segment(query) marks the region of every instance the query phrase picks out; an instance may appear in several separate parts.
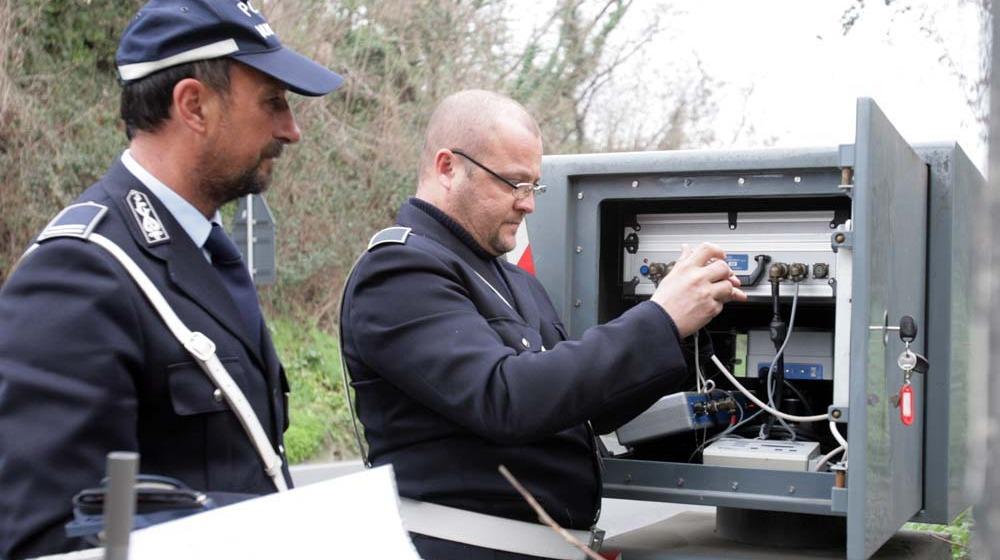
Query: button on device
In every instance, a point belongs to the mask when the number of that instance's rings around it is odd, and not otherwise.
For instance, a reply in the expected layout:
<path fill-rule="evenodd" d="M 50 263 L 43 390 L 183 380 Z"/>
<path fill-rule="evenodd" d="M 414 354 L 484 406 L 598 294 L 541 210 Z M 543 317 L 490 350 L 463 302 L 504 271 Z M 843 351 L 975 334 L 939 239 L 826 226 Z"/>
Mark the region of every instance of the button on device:
<path fill-rule="evenodd" d="M 641 265 L 639 270 L 640 274 L 646 277 L 649 273 L 649 266 L 645 265 Z"/>
<path fill-rule="evenodd" d="M 525 348 L 529 348 L 531 347 L 529 342 L 526 338 L 522 338 L 522 344 Z"/>
<path fill-rule="evenodd" d="M 213 392 L 213 397 L 216 402 L 222 402 L 223 400 L 223 394 L 221 390 L 222 389 L 216 388 Z"/>

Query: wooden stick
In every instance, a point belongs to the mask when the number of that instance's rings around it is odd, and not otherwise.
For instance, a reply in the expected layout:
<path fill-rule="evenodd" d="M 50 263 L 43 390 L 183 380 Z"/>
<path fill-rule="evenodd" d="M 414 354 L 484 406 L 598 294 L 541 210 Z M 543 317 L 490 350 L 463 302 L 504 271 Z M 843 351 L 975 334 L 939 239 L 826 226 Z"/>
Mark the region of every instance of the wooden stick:
<path fill-rule="evenodd" d="M 537 514 L 540 521 L 551 528 L 558 534 L 568 543 L 582 551 L 586 556 L 592 560 L 605 560 L 601 556 L 584 544 L 579 541 L 576 537 L 557 524 L 545 511 L 535 498 L 509 471 L 504 465 L 500 465 L 498 470 L 507 480 L 523 497 Z"/>

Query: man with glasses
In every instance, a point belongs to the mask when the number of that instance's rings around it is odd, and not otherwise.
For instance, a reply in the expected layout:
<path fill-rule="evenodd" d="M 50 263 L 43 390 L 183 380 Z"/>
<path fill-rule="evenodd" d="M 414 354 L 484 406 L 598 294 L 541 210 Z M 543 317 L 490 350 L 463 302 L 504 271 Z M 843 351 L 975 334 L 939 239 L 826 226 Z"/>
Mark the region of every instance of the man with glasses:
<path fill-rule="evenodd" d="M 447 558 L 571 558 L 578 554 L 538 521 L 536 514 L 497 470 L 505 464 L 561 526 L 585 533 L 595 525 L 600 502 L 600 464 L 594 435 L 612 430 L 679 386 L 687 371 L 679 343 L 713 318 L 727 301 L 746 300 L 720 249 L 706 244 L 682 256 L 648 302 L 641 303 L 609 323 L 589 329 L 578 342 L 570 340 L 540 282 L 501 257 L 515 247 L 515 234 L 545 188 L 539 184 L 543 140 L 536 123 L 518 103 L 501 95 L 483 91 L 464 91 L 446 98 L 431 115 L 421 156 L 417 194 L 401 206 L 396 225 L 376 234 L 347 282 L 341 317 L 342 345 L 369 448 L 366 459 L 373 465 L 393 464 L 401 496 L 418 502 L 404 501 L 404 514 L 421 556 L 431 560 Z"/>

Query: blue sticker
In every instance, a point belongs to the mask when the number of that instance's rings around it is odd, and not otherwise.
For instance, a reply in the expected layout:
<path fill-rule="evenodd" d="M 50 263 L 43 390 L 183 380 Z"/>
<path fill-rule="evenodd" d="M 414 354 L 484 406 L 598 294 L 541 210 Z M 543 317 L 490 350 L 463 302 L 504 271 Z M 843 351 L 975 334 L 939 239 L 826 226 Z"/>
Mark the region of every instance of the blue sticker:
<path fill-rule="evenodd" d="M 726 261 L 730 268 L 735 272 L 744 272 L 748 271 L 749 258 L 749 254 L 732 254 L 726 256 Z"/>

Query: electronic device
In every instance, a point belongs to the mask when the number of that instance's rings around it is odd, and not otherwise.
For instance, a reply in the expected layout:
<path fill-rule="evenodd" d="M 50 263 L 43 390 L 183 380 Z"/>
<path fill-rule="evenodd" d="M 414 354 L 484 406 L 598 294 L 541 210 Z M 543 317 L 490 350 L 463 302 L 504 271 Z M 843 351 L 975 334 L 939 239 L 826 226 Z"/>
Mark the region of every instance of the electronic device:
<path fill-rule="evenodd" d="M 624 446 L 629 446 L 676 433 L 721 426 L 727 426 L 742 415 L 740 411 L 743 404 L 734 397 L 718 390 L 714 396 L 705 393 L 689 392 L 674 393 L 661 398 L 648 409 L 629 422 L 618 428 L 616 432 L 619 443 Z"/>
<path fill-rule="evenodd" d="M 784 352 L 784 378 L 791 380 L 833 380 L 833 354 L 834 338 L 833 333 L 826 331 L 812 331 L 801 329 L 795 329 Z M 747 369 L 749 376 L 764 377 L 776 352 L 768 330 L 753 330 L 748 333 L 748 353 L 746 359 Z"/>
<path fill-rule="evenodd" d="M 703 464 L 707 465 L 792 471 L 809 471 L 812 460 L 819 456 L 819 442 L 722 438 L 707 446 L 703 453 Z"/>
<path fill-rule="evenodd" d="M 681 255 L 682 247 L 709 242 L 721 247 L 750 300 L 728 303 L 705 328 L 711 348 L 699 341 L 700 368 L 688 360 L 688 377 L 675 379 L 684 389 L 714 383 L 712 394 L 752 395 L 765 405 L 744 412 L 746 423 L 722 437 L 770 435 L 770 439 L 718 440 L 707 445 L 699 432 L 707 424 L 724 429 L 725 418 L 698 416 L 687 394 L 667 397 L 617 431 L 628 450 L 604 460 L 604 497 L 717 506 L 719 532 L 773 543 L 792 526 L 799 534 L 807 516 L 827 516 L 816 532 L 829 535 L 838 526 L 847 558 L 868 558 L 906 522 L 948 523 L 970 504 L 962 491 L 968 416 L 954 412 L 967 409 L 974 385 L 967 355 L 974 304 L 975 235 L 970 223 L 985 180 L 956 143 L 910 146 L 871 99 L 859 99 L 854 143 L 820 148 L 749 150 L 690 150 L 545 156 L 541 172 L 549 192 L 526 222 L 536 276 L 548 292 L 570 338 L 579 338 L 589 327 L 609 323 L 650 297 Z M 766 388 L 759 375 L 770 364 L 789 324 L 794 324 L 773 389 Z M 930 357 L 930 368 L 907 370 L 915 353 Z M 748 512 L 766 512 L 766 530 L 753 530 L 762 517 Z M 904 338 L 904 318 L 920 327 Z M 810 459 L 825 468 L 808 469 Z M 795 444 L 782 440 L 795 432 Z"/>

